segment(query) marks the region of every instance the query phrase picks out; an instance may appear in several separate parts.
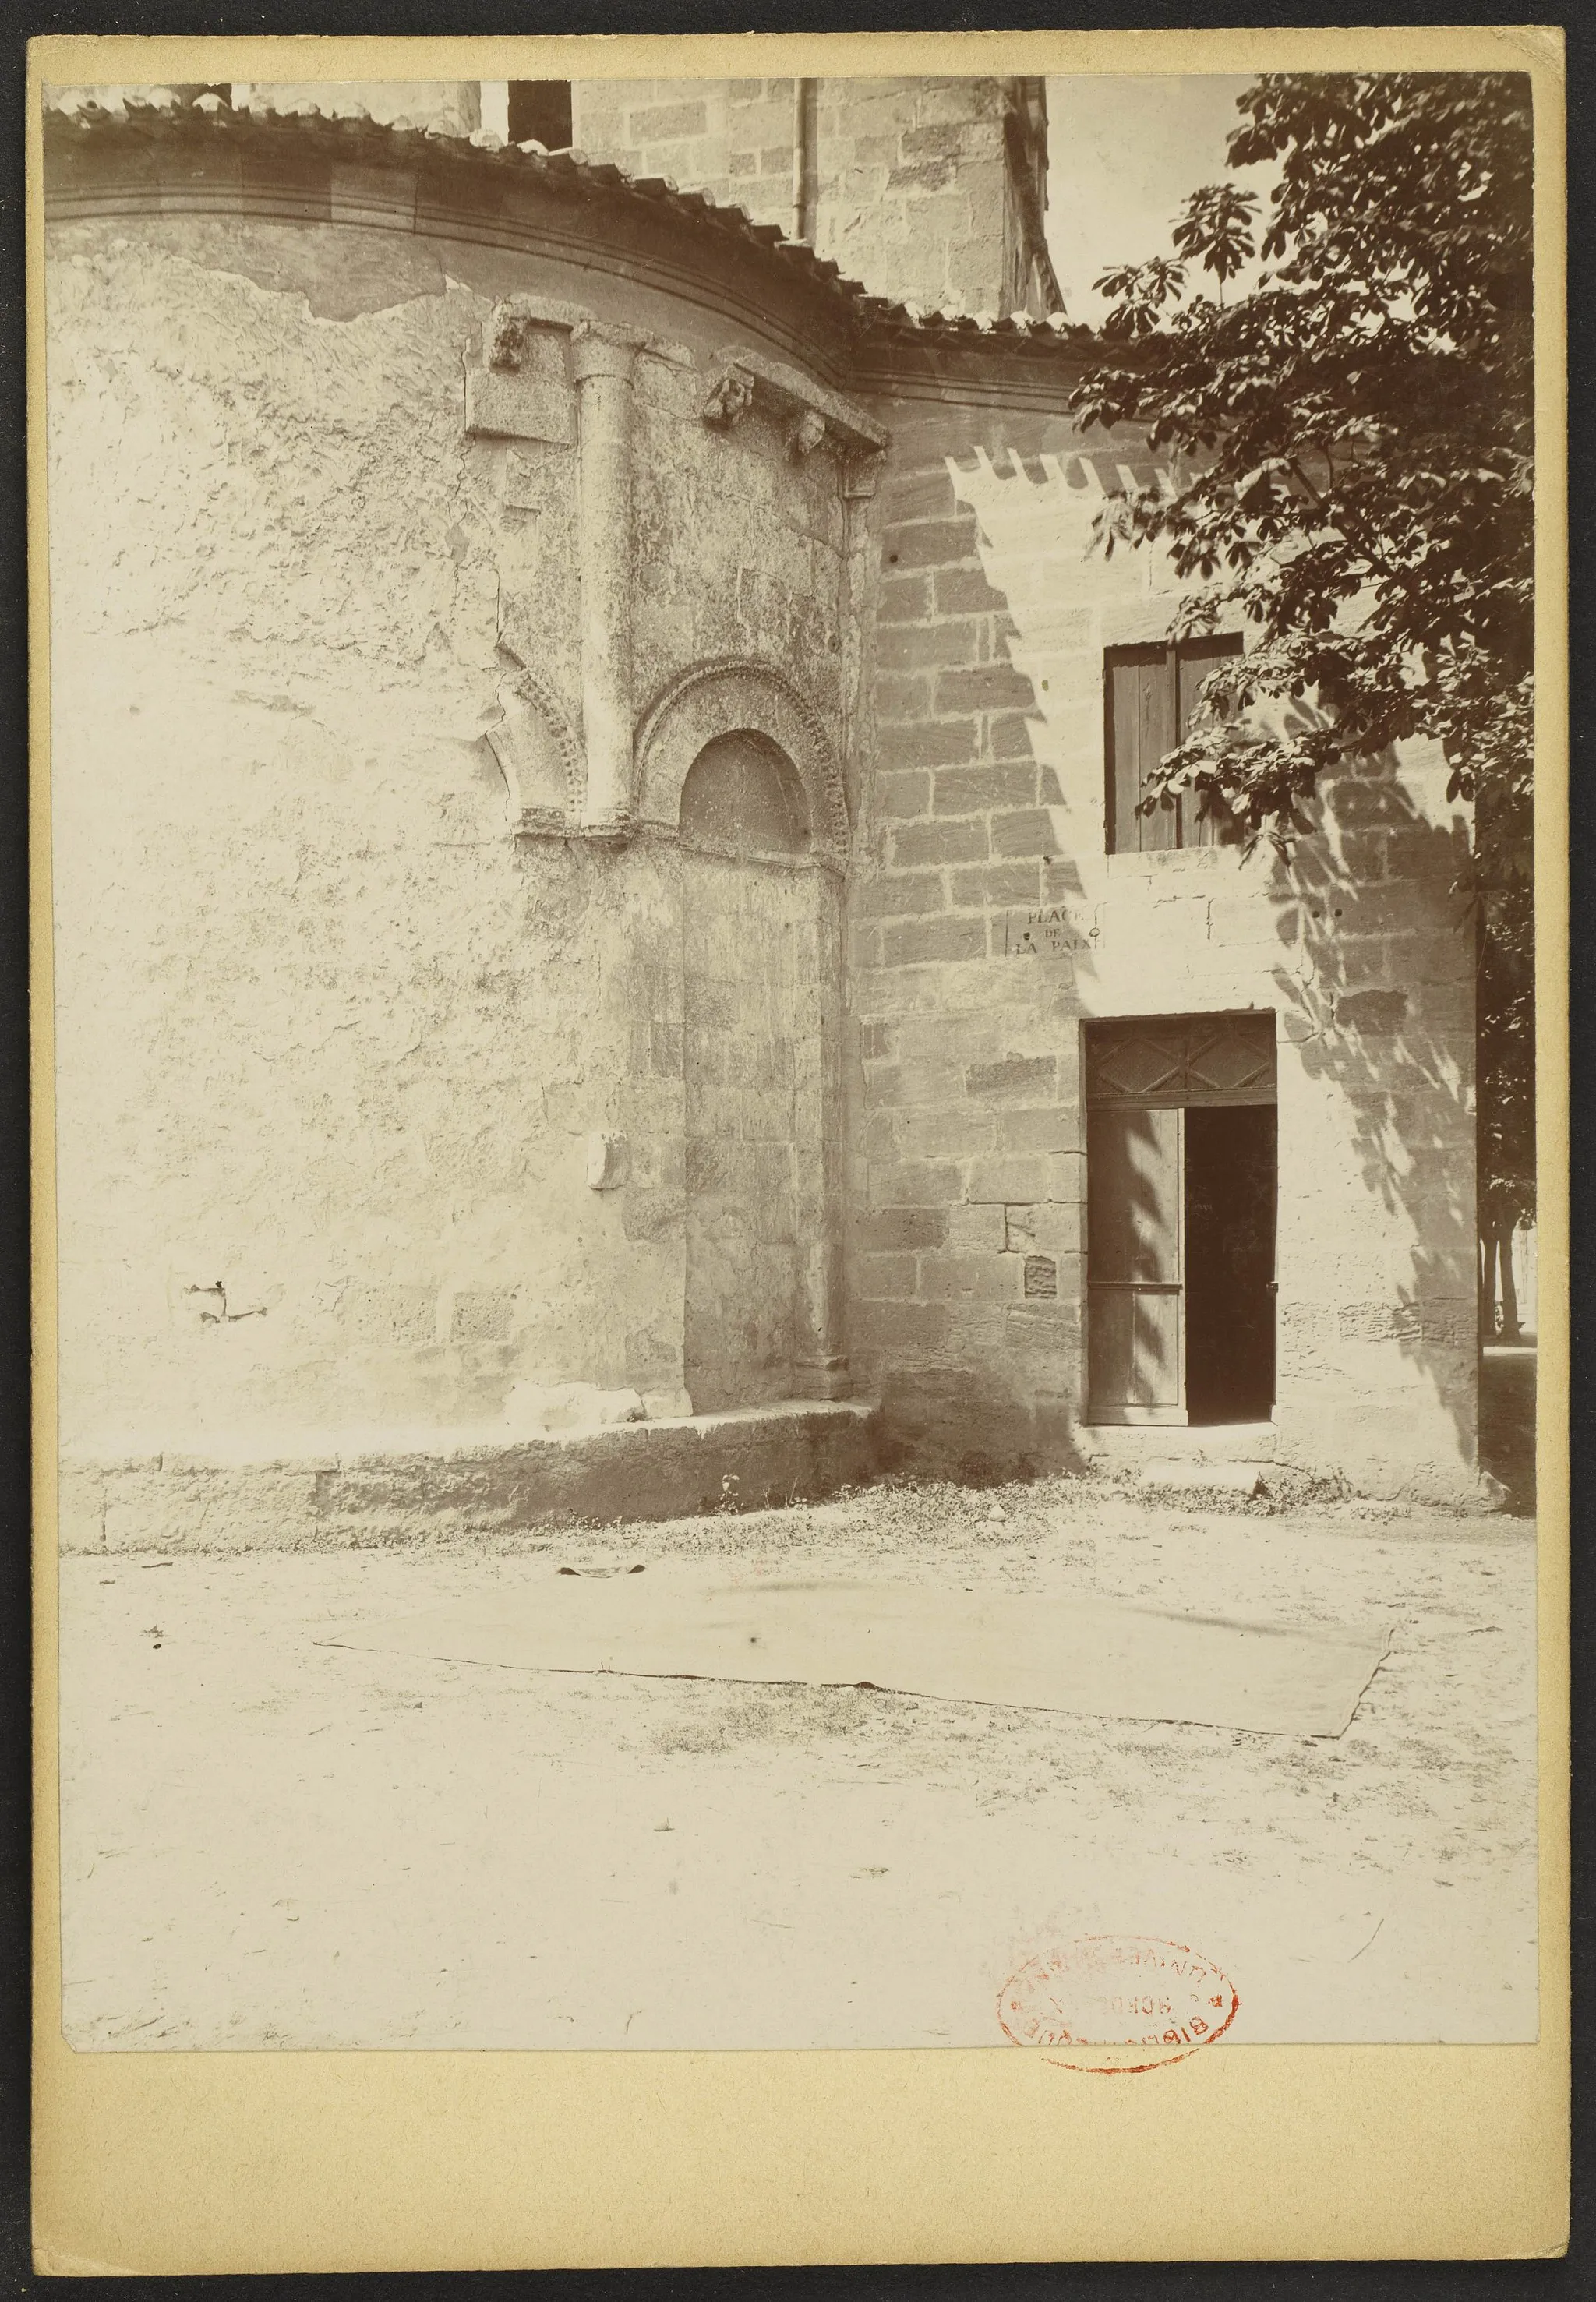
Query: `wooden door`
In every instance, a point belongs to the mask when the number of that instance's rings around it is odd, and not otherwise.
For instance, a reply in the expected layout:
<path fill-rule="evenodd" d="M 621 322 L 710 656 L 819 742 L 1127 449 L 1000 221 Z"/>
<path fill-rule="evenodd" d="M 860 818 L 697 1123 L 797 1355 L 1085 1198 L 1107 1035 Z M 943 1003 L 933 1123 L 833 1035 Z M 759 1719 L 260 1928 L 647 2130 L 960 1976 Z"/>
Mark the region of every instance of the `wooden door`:
<path fill-rule="evenodd" d="M 1177 1108 L 1106 1106 L 1088 1111 L 1088 1380 L 1090 1421 L 1098 1422 L 1184 1422 L 1184 1378 L 1182 1113 Z"/>

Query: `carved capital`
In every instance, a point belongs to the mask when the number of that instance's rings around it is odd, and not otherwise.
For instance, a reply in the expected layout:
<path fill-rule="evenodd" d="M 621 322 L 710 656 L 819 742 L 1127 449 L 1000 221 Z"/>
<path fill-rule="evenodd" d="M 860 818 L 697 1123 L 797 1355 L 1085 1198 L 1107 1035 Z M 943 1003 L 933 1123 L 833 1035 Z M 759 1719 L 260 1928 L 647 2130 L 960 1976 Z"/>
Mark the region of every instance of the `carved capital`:
<path fill-rule="evenodd" d="M 600 376 L 630 380 L 636 354 L 647 340 L 641 332 L 592 320 L 582 320 L 570 331 L 574 373 L 578 384 Z"/>

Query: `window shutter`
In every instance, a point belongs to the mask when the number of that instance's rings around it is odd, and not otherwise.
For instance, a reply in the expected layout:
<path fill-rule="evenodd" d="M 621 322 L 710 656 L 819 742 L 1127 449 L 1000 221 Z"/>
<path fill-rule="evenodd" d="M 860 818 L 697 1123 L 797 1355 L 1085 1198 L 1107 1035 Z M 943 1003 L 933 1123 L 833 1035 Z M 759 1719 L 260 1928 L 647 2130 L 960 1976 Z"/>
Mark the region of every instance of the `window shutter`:
<path fill-rule="evenodd" d="M 1112 651 L 1107 660 L 1109 852 L 1131 853 L 1179 845 L 1179 820 L 1177 806 L 1161 807 L 1149 818 L 1136 811 L 1148 774 L 1175 741 L 1172 662 L 1169 651 L 1160 645 Z"/>
<path fill-rule="evenodd" d="M 1177 741 L 1185 742 L 1203 683 L 1218 661 L 1242 652 L 1239 635 L 1217 635 L 1185 641 L 1176 652 L 1176 676 L 1178 731 Z M 1205 812 L 1197 794 L 1189 792 L 1182 800 L 1186 844 L 1208 846 L 1233 842 L 1238 835 L 1229 813 Z"/>

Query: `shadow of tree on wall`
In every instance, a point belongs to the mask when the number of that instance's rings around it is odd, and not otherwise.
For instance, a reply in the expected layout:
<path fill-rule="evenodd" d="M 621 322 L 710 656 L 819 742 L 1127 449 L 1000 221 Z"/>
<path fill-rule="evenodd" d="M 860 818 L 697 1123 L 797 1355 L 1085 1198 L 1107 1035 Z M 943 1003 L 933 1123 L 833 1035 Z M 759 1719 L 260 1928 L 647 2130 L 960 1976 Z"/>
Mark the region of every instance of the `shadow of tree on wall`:
<path fill-rule="evenodd" d="M 1335 1095 L 1344 1115 L 1324 1138 L 1349 1142 L 1365 1189 L 1387 1211 L 1392 1255 L 1408 1265 L 1382 1283 L 1351 1241 L 1341 1264 L 1348 1281 L 1333 1304 L 1285 1301 L 1282 1357 L 1306 1376 L 1320 1369 L 1356 1377 L 1359 1348 L 1395 1346 L 1421 1374 L 1453 1426 L 1464 1462 L 1477 1461 L 1475 1228 L 1473 1070 L 1474 920 L 1471 901 L 1457 888 L 1468 860 L 1464 825 L 1434 823 L 1419 807 L 1389 753 L 1324 786 L 1311 828 L 1272 870 L 1277 933 L 1288 954 L 1274 969 L 1282 1037 L 1295 1046 L 1306 1077 Z M 1373 1424 L 1388 1411 L 1373 1357 L 1366 1411 Z"/>

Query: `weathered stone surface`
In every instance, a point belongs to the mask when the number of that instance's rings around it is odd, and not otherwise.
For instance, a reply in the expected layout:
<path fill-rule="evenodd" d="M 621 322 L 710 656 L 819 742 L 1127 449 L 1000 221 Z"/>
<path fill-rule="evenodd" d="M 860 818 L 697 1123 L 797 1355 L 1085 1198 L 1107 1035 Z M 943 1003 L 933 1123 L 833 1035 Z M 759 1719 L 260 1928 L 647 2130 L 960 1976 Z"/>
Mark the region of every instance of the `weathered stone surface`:
<path fill-rule="evenodd" d="M 872 345 L 877 407 L 849 389 L 847 332 L 806 344 L 832 290 L 796 286 L 721 221 L 649 223 L 640 194 L 559 206 L 560 230 L 613 235 L 594 265 L 512 240 L 557 197 L 505 170 L 492 231 L 458 239 L 417 229 L 417 175 L 323 158 L 304 223 L 163 211 L 158 183 L 52 228 L 48 293 L 54 807 L 63 1428 L 87 1468 L 63 1490 L 71 1541 L 123 1545 L 166 1511 L 185 1542 L 389 1511 L 383 1466 L 304 1467 L 328 1432 L 386 1429 L 395 1459 L 541 1393 L 623 1394 L 676 1427 L 691 1397 L 833 1396 L 855 1374 L 884 1398 L 887 1448 L 925 1466 L 1084 1460 L 1085 1130 L 1079 1038 L 1091 1020 L 1259 1011 L 1275 1022 L 1280 1151 L 1277 1432 L 1284 1452 L 1388 1491 L 1474 1491 L 1473 958 L 1450 889 L 1466 832 L 1424 758 L 1333 779 L 1289 866 L 1233 848 L 1105 853 L 1103 651 L 1163 639 L 1175 589 L 1167 566 L 1089 549 L 1105 485 L 1153 467 L 1133 447 L 1085 448 L 1067 412 L 1069 370 L 1026 354 L 1022 392 L 987 388 L 1021 350 L 986 334 Z M 863 250 L 905 203 L 945 284 L 961 246 L 995 253 L 978 194 L 993 83 L 838 85 L 822 138 L 856 136 L 839 239 Z M 794 84 L 710 82 L 690 98 L 654 82 L 578 93 L 614 147 L 651 166 L 674 144 L 773 203 Z M 730 738 L 786 760 L 796 794 L 786 847 L 680 844 L 684 791 L 705 747 Z M 584 1478 L 618 1493 L 613 1431 L 536 1470 L 472 1469 L 444 1513 L 565 1508 Z M 706 1492 L 689 1463 L 741 1481 L 781 1421 L 698 1453 L 700 1418 L 661 1448 L 661 1493 Z M 712 381 L 753 378 L 723 421 L 702 420 Z M 206 1467 L 219 1435 L 252 1450 L 256 1467 Z M 674 290 L 699 235 L 693 301 Z"/>
<path fill-rule="evenodd" d="M 797 1401 L 727 1414 L 621 1424 L 518 1440 L 478 1436 L 434 1451 L 392 1449 L 296 1464 L 184 1462 L 132 1469 L 76 1466 L 75 1480 L 98 1479 L 105 1495 L 105 1536 L 80 1516 L 62 1519 L 62 1547 L 73 1550 L 147 1551 L 298 1550 L 438 1540 L 581 1517 L 653 1519 L 813 1498 L 874 1475 L 877 1411 L 872 1403 Z"/>

